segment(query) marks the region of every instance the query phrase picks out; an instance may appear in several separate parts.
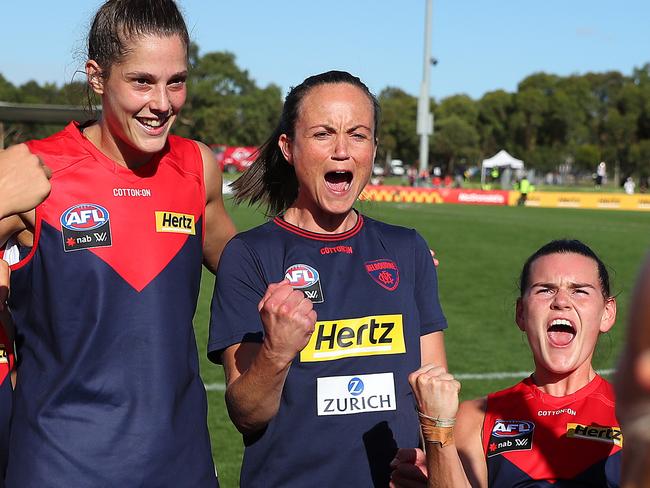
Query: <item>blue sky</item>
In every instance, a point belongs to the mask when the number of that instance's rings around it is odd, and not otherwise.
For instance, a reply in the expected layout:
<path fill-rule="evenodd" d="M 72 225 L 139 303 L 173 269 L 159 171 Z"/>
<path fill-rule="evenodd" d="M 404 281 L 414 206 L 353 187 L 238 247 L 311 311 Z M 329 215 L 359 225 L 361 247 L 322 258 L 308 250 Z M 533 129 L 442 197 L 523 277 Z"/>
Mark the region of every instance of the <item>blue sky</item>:
<path fill-rule="evenodd" d="M 500 89 L 513 92 L 524 76 L 541 71 L 560 75 L 617 70 L 627 75 L 650 60 L 650 1 L 646 0 L 473 0 L 433 0 L 432 54 L 440 61 L 431 71 L 431 95 L 437 99 L 463 92 L 476 99 L 489 91 Z M 192 37 L 199 45 L 202 53 L 226 49 L 236 55 L 238 63 L 261 87 L 273 82 L 286 90 L 311 74 L 331 69 L 344 69 L 358 75 L 377 93 L 387 86 L 398 87 L 417 96 L 422 75 L 425 0 L 331 0 L 324 2 L 305 0 L 178 0 L 185 14 Z M 35 0 L 27 1 L 5 0 L 0 7 L 2 27 L 0 31 L 0 73 L 16 85 L 32 79 L 60 84 L 71 79 L 84 62 L 84 40 L 90 19 L 101 0 Z"/>

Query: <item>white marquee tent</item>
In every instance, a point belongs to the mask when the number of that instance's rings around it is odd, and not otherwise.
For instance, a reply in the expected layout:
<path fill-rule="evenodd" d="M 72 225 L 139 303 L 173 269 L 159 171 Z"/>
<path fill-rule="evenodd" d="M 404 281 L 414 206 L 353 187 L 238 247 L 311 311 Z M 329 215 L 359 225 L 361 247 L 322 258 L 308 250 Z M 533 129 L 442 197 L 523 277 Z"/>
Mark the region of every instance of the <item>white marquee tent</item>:
<path fill-rule="evenodd" d="M 522 170 L 524 167 L 524 162 L 512 156 L 505 150 L 500 150 L 497 154 L 490 158 L 483 160 L 481 170 L 481 182 L 483 185 L 485 178 L 485 170 L 497 167 L 498 168 L 509 168 L 515 170 Z"/>

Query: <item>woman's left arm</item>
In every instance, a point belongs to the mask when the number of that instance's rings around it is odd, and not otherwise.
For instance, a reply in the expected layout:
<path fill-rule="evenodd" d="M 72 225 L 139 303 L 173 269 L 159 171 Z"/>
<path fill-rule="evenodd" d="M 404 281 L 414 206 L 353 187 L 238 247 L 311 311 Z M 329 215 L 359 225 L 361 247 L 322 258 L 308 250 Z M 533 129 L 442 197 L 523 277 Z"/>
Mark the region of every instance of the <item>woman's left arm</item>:
<path fill-rule="evenodd" d="M 421 365 L 432 364 L 448 369 L 447 364 L 446 354 L 444 340 L 444 332 L 440 330 L 425 335 L 420 337 L 421 361 Z"/>
<path fill-rule="evenodd" d="M 214 275 L 222 252 L 225 245 L 235 233 L 236 229 L 225 208 L 222 193 L 222 175 L 218 164 L 211 150 L 204 144 L 198 143 L 203 160 L 204 180 L 206 194 L 203 253 L 204 264 Z"/>

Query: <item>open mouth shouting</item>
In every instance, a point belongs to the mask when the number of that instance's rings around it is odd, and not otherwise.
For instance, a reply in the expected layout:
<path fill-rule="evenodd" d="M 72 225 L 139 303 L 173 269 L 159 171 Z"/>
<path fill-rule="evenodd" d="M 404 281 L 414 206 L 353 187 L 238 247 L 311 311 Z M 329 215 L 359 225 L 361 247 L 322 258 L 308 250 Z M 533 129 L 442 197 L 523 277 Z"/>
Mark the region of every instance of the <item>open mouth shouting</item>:
<path fill-rule="evenodd" d="M 331 171 L 325 174 L 325 180 L 327 188 L 334 192 L 339 193 L 345 193 L 350 189 L 353 178 L 353 174 L 349 171 L 341 170 Z"/>
<path fill-rule="evenodd" d="M 547 327 L 547 334 L 550 344 L 556 347 L 567 347 L 573 340 L 577 333 L 575 326 L 574 326 L 570 320 L 558 318 L 551 321 Z"/>

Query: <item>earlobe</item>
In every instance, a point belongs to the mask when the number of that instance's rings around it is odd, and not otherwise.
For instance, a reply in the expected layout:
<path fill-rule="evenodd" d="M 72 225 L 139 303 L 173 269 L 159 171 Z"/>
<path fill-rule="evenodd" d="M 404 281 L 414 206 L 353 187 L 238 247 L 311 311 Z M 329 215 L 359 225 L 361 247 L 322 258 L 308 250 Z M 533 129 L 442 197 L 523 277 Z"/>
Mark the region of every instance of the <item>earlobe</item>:
<path fill-rule="evenodd" d="M 93 91 L 98 95 L 103 95 L 103 79 L 101 75 L 101 69 L 95 60 L 87 60 L 85 68 L 88 83 Z"/>
<path fill-rule="evenodd" d="M 293 165 L 291 142 L 289 138 L 286 134 L 281 134 L 278 141 L 278 145 L 286 161 L 291 165 Z"/>

